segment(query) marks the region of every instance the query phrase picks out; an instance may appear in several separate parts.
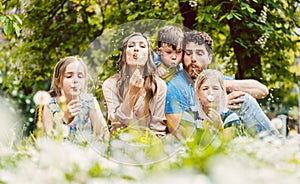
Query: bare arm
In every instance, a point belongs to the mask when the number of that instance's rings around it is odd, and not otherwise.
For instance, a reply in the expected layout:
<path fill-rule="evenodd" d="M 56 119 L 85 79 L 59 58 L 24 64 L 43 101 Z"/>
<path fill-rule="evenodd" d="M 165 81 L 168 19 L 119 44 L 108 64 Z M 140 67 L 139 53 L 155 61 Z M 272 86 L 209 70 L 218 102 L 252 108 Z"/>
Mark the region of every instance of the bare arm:
<path fill-rule="evenodd" d="M 180 124 L 182 118 L 182 114 L 166 114 L 167 124 L 167 125 L 169 132 L 179 140 L 184 140 L 185 136 L 184 131 L 184 126 L 183 128 Z"/>
<path fill-rule="evenodd" d="M 126 124 L 126 122 L 131 120 L 133 115 L 133 108 L 140 94 L 139 93 L 144 81 L 138 76 L 134 75 L 134 81 L 130 80 L 131 83 L 129 87 L 128 93 L 126 93 L 124 99 L 120 101 L 117 94 L 118 93 L 118 89 L 116 88 L 117 80 L 116 76 L 114 76 L 110 78 L 105 81 L 104 82 L 102 86 L 104 97 L 107 104 L 107 107 L 108 119 L 112 121 L 113 122 L 121 122 Z"/>
<path fill-rule="evenodd" d="M 53 127 L 53 116 L 51 111 L 47 105 L 44 105 L 42 117 L 43 127 L 44 125 L 44 131 L 45 131 L 47 135 L 52 135 Z"/>
<path fill-rule="evenodd" d="M 251 79 L 246 79 L 242 80 L 225 80 L 226 91 L 229 92 L 238 91 L 242 91 L 247 93 L 257 99 L 261 99 L 267 96 L 269 92 L 268 93 L 268 88 L 263 84 L 255 80 Z"/>
<path fill-rule="evenodd" d="M 106 122 L 104 118 L 97 100 L 94 97 L 93 103 L 89 111 L 89 115 L 93 128 L 93 129 L 95 136 L 102 138 L 106 137 L 108 135 L 108 131 Z"/>

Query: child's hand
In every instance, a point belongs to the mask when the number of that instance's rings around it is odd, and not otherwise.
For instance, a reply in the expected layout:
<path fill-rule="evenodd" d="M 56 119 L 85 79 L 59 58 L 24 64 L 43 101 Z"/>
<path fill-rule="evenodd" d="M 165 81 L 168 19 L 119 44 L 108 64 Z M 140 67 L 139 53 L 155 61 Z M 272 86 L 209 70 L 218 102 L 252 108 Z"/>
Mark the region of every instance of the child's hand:
<path fill-rule="evenodd" d="M 157 68 L 157 72 L 158 76 L 161 76 L 159 77 L 166 75 L 168 72 L 166 69 L 160 66 Z"/>
<path fill-rule="evenodd" d="M 76 115 L 80 113 L 80 110 L 81 104 L 79 100 L 80 99 L 74 99 L 72 100 L 67 104 L 63 119 L 67 124 L 71 123 Z"/>
<path fill-rule="evenodd" d="M 208 122 L 216 128 L 219 129 L 223 129 L 223 125 L 222 120 L 220 114 L 217 112 L 218 111 L 212 108 L 210 108 L 209 111 L 207 118 Z"/>

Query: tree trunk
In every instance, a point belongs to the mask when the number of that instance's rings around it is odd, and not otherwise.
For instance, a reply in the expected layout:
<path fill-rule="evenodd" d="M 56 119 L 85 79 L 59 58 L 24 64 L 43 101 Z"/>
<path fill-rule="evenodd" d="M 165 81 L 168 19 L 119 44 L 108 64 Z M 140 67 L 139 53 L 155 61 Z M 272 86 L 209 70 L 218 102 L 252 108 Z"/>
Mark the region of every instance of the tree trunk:
<path fill-rule="evenodd" d="M 254 79 L 261 81 L 262 72 L 261 69 L 261 62 L 259 54 L 249 50 L 246 48 L 235 42 L 234 42 L 232 46 L 234 48 L 234 52 L 237 59 L 238 65 L 238 71 L 235 77 L 237 79 L 245 79 L 249 78 Z M 242 35 L 247 35 L 245 38 L 249 39 L 249 34 L 252 41 L 252 44 L 256 39 L 251 36 L 257 34 L 255 31 L 251 32 L 242 21 L 238 21 L 234 19 L 229 21 L 230 31 L 231 36 L 233 40 L 240 39 L 245 40 Z M 183 25 L 184 23 L 184 31 L 189 31 L 194 29 L 196 21 L 197 11 L 190 6 L 187 2 L 180 2 L 179 4 L 181 13 L 184 18 Z M 250 54 L 246 54 L 248 51 Z"/>
<path fill-rule="evenodd" d="M 236 42 L 233 42 L 232 47 L 234 48 L 234 52 L 238 63 L 238 71 L 235 77 L 237 79 L 255 79 L 259 81 L 261 81 L 262 72 L 261 69 L 262 68 L 259 53 L 255 53 L 252 49 L 252 51 Z M 243 35 L 248 35 L 244 37 L 248 39 L 250 38 L 250 40 L 246 40 L 254 43 L 256 39 L 251 36 L 256 34 L 258 34 L 253 31 L 249 30 L 243 22 L 234 20 L 230 20 L 232 21 L 229 21 L 230 31 L 231 38 L 234 40 L 238 39 L 238 38 L 243 40 L 245 43 L 245 39 L 243 39 Z"/>
<path fill-rule="evenodd" d="M 186 2 L 181 2 L 179 3 L 181 15 L 184 17 L 183 23 L 184 27 L 184 31 L 190 31 L 194 29 L 194 27 L 196 20 L 196 16 L 197 14 L 195 10 L 191 8 L 191 6 Z"/>

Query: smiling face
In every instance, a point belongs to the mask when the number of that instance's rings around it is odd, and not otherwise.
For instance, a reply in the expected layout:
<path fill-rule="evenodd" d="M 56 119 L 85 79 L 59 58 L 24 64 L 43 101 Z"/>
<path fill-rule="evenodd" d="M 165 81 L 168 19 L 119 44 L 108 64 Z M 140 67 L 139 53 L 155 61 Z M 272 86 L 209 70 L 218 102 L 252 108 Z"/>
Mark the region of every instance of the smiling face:
<path fill-rule="evenodd" d="M 208 53 L 206 49 L 205 44 L 199 45 L 198 44 L 193 42 L 188 42 L 190 43 L 187 43 L 185 48 L 183 62 L 183 66 L 186 71 L 190 76 L 192 79 L 196 79 L 203 69 L 207 69 L 208 65 L 211 63 L 212 55 Z"/>
<path fill-rule="evenodd" d="M 146 63 L 148 59 L 148 53 L 149 55 L 147 40 L 142 36 L 141 36 L 137 35 L 139 36 L 134 36 L 129 39 L 127 44 L 126 51 L 126 62 L 128 65 L 135 66 L 144 66 Z"/>
<path fill-rule="evenodd" d="M 164 63 L 165 66 L 173 68 L 180 64 L 180 63 L 182 59 L 182 51 L 179 45 L 176 49 L 173 49 L 173 46 L 171 44 L 163 43 L 161 47 L 157 49 L 160 51 L 158 53 L 161 58 L 161 62 Z"/>
<path fill-rule="evenodd" d="M 79 97 L 80 94 L 84 89 L 85 84 L 86 80 L 86 76 L 84 68 L 81 63 L 77 60 L 73 62 L 72 62 L 68 65 L 67 66 L 62 79 L 62 84 L 61 88 L 67 100 L 70 100 Z"/>

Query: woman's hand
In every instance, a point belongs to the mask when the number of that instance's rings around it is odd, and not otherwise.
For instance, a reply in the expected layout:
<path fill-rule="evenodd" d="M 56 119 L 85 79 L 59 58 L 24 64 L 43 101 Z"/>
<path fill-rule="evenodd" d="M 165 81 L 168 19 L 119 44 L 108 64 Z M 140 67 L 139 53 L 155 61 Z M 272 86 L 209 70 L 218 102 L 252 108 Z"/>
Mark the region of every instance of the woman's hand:
<path fill-rule="evenodd" d="M 75 116 L 80 113 L 81 104 L 78 98 L 77 99 L 73 99 L 67 104 L 64 114 L 63 121 L 68 124 L 72 122 Z"/>
<path fill-rule="evenodd" d="M 139 89 L 143 87 L 144 83 L 144 79 L 142 75 L 141 75 L 139 70 L 137 68 L 133 74 L 130 79 L 129 84 L 131 88 L 135 88 Z"/>
<path fill-rule="evenodd" d="M 140 90 L 143 88 L 144 84 L 144 79 L 140 73 L 140 71 L 138 70 L 136 70 L 131 77 L 129 83 L 129 91 L 128 95 L 129 99 L 129 104 L 131 108 L 132 109 L 137 100 L 140 95 Z"/>

